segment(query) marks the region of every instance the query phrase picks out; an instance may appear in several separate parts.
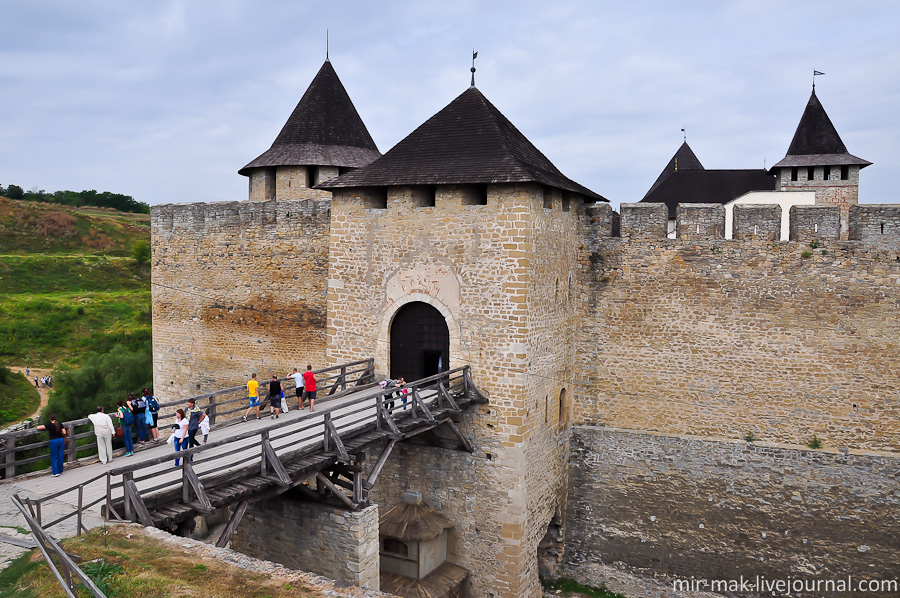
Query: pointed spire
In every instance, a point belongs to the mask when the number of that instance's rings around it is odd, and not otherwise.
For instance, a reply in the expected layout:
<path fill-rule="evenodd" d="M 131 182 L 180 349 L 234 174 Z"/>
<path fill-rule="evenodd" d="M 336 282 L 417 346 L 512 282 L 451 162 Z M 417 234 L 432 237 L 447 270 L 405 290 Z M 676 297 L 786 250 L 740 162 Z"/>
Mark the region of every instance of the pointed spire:
<path fill-rule="evenodd" d="M 649 195 L 658 187 L 670 176 L 675 172 L 682 170 L 704 170 L 704 168 L 694 153 L 685 140 L 667 164 L 647 193 L 645 197 Z"/>
<path fill-rule="evenodd" d="M 472 59 L 471 76 L 471 82 L 470 87 L 473 88 L 475 87 L 475 74 L 476 70 L 475 66 L 475 62 L 478 52 L 473 49 Z"/>
<path fill-rule="evenodd" d="M 379 159 L 366 166 L 320 184 L 318 188 L 333 190 L 339 188 L 408 185 L 484 184 L 532 182 L 580 194 L 590 201 L 607 201 L 599 195 L 566 177 L 476 88 L 471 87 L 420 126 Z"/>
<path fill-rule="evenodd" d="M 790 144 L 785 158 L 771 168 L 801 166 L 831 165 L 858 165 L 863 168 L 871 163 L 848 153 L 847 149 L 813 89 L 806 107 Z"/>
<path fill-rule="evenodd" d="M 359 167 L 367 164 L 381 155 L 330 62 L 326 60 L 290 116 L 270 148 L 240 170 L 239 174 L 249 176 L 252 169 L 262 167 L 285 166 L 324 166 Z"/>
<path fill-rule="evenodd" d="M 329 32 L 327 28 L 326 29 L 326 57 L 325 62 L 330 62 L 329 53 Z"/>

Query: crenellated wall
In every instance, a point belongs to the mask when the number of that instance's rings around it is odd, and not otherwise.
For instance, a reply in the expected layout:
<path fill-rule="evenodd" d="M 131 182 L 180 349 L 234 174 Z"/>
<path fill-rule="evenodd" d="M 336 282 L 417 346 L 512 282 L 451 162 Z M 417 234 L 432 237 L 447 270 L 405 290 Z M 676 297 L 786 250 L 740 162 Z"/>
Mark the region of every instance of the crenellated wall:
<path fill-rule="evenodd" d="M 277 201 L 204 203 L 153 206 L 151 213 L 154 382 L 156 396 L 164 401 L 195 395 L 202 391 L 241 385 L 253 371 L 264 379 L 310 363 L 317 367 L 324 366 L 325 340 L 325 292 L 328 268 L 328 234 L 330 222 L 330 200 L 281 200 Z"/>
<path fill-rule="evenodd" d="M 850 214 L 854 229 L 872 242 L 834 240 L 835 226 L 821 226 L 822 236 L 808 243 L 706 239 L 653 240 L 607 237 L 591 233 L 597 209 L 589 208 L 581 282 L 583 286 L 582 325 L 578 330 L 579 362 L 575 422 L 604 424 L 620 428 L 728 439 L 742 438 L 750 430 L 762 440 L 804 445 L 814 434 L 827 445 L 868 450 L 900 451 L 900 318 L 900 263 L 896 248 L 898 206 L 858 207 Z M 807 234 L 812 214 L 820 214 L 832 223 L 832 209 L 796 208 Z M 659 230 L 661 219 L 646 223 L 648 229 Z M 630 206 L 623 206 L 623 223 L 629 218 Z"/>

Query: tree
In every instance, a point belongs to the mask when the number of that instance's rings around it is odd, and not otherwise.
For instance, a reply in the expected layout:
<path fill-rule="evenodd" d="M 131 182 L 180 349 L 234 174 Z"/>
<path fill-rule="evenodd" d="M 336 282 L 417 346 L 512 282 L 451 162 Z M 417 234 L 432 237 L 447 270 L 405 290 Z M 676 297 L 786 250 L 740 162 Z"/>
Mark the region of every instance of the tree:
<path fill-rule="evenodd" d="M 11 199 L 22 199 L 25 195 L 23 188 L 17 185 L 10 184 L 6 191 L 6 196 Z"/>
<path fill-rule="evenodd" d="M 117 401 L 125 399 L 129 392 L 139 393 L 143 387 L 152 387 L 152 354 L 149 341 L 132 349 L 122 344 L 116 345 L 109 353 L 96 355 L 86 361 L 80 369 L 55 371 L 53 375 L 54 389 L 49 399 L 47 406 L 42 413 L 42 421 L 48 413 L 56 413 L 61 420 L 81 419 L 96 411 L 96 405 L 103 405 L 108 413 L 114 412 Z"/>
<path fill-rule="evenodd" d="M 131 252 L 132 257 L 135 261 L 136 266 L 141 267 L 150 261 L 151 255 L 151 250 L 150 243 L 145 240 L 138 240 L 133 246 Z"/>

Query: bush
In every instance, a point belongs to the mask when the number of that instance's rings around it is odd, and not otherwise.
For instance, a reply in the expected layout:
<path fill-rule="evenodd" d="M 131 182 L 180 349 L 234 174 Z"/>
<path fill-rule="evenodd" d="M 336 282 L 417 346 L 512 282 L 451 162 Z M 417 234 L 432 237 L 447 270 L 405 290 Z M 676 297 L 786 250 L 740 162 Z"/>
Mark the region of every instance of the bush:
<path fill-rule="evenodd" d="M 115 345 L 108 353 L 95 355 L 85 360 L 79 369 L 54 371 L 54 386 L 56 390 L 51 394 L 48 404 L 42 414 L 55 413 L 62 420 L 80 419 L 95 411 L 97 405 L 103 405 L 107 412 L 113 412 L 117 401 L 122 400 L 131 392 L 138 393 L 143 387 L 152 387 L 152 353 L 149 340 L 145 342 L 130 346 L 122 344 Z"/>

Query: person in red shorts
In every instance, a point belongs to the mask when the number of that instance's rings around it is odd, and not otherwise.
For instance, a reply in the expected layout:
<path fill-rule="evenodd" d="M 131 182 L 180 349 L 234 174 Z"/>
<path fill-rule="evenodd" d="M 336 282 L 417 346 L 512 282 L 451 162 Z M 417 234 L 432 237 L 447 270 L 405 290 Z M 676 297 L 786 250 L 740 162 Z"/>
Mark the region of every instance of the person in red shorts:
<path fill-rule="evenodd" d="M 314 404 L 316 397 L 317 390 L 316 381 L 317 383 L 316 377 L 312 369 L 311 365 L 307 365 L 307 371 L 303 373 L 304 385 L 305 391 L 310 404 L 310 411 L 314 411 Z"/>

